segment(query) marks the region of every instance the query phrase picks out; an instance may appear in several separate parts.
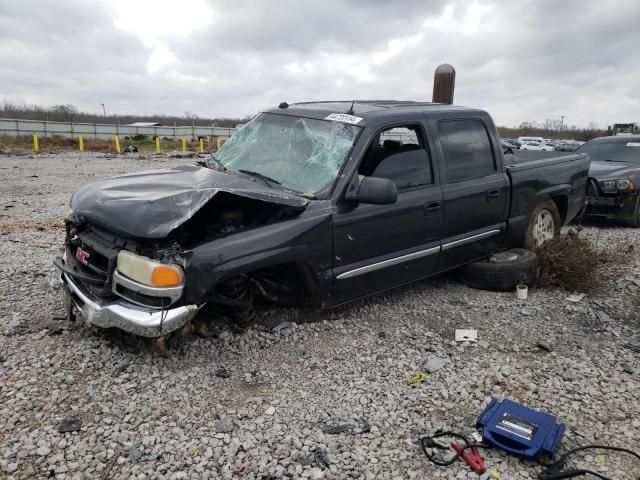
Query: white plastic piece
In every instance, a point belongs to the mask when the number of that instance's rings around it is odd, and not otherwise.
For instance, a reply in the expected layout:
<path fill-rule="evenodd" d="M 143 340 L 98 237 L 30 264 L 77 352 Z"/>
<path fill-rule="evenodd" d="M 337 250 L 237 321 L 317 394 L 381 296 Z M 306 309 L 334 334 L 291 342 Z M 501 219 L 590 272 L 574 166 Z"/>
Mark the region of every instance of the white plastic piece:
<path fill-rule="evenodd" d="M 473 329 L 455 329 L 455 342 L 477 342 L 477 330 Z"/>
<path fill-rule="evenodd" d="M 516 289 L 517 299 L 522 300 L 526 300 L 528 296 L 528 289 L 527 285 L 521 284 L 520 284 L 516 286 Z"/>
<path fill-rule="evenodd" d="M 581 301 L 585 296 L 585 294 L 574 294 L 567 297 L 566 296 L 566 300 L 573 303 L 577 303 Z"/>

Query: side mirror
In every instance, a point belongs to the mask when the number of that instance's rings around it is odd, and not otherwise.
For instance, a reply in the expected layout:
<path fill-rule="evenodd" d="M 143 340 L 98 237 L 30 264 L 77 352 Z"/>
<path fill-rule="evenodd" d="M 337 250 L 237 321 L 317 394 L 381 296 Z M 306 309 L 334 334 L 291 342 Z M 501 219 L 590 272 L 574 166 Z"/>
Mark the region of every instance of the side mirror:
<path fill-rule="evenodd" d="M 349 200 L 354 200 L 362 203 L 383 205 L 386 204 L 394 204 L 397 200 L 397 189 L 395 183 L 389 179 L 376 177 L 363 177 L 359 184 L 352 190 L 347 193 L 346 198 Z"/>

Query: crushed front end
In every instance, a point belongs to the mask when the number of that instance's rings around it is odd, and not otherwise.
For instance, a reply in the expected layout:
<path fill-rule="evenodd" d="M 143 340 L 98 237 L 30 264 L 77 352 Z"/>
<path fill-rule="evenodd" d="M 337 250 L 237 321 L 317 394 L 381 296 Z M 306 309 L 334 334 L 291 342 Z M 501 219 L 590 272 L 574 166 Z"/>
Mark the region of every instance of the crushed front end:
<path fill-rule="evenodd" d="M 595 179 L 590 179 L 587 191 L 586 204 L 587 202 L 586 216 L 597 217 L 625 221 L 636 221 L 638 214 L 638 206 L 640 199 L 640 189 L 628 179 L 609 179 L 596 181 Z"/>
<path fill-rule="evenodd" d="M 55 259 L 54 264 L 59 271 L 67 314 L 72 319 L 75 307 L 87 324 L 105 328 L 114 327 L 138 335 L 149 337 L 160 337 L 182 328 L 196 315 L 199 309 L 199 305 L 183 303 L 184 279 L 180 265 L 166 264 L 139 254 L 141 246 L 131 239 L 126 239 L 86 222 L 78 222 L 72 213 L 66 221 L 67 232 L 64 257 Z"/>

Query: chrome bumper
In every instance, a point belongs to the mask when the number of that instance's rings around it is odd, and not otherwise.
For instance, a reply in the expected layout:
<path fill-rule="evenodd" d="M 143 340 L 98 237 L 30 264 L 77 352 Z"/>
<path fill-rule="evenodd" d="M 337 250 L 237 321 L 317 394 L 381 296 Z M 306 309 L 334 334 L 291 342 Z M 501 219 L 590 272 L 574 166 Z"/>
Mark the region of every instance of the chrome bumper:
<path fill-rule="evenodd" d="M 69 295 L 73 303 L 81 313 L 87 325 L 93 325 L 103 328 L 109 328 L 114 327 L 138 335 L 148 337 L 158 337 L 172 332 L 182 327 L 195 316 L 199 309 L 198 305 L 189 305 L 162 310 L 148 309 L 122 300 L 118 300 L 110 303 L 105 302 L 74 282 L 67 274 L 61 273 L 60 280 L 66 295 Z"/>

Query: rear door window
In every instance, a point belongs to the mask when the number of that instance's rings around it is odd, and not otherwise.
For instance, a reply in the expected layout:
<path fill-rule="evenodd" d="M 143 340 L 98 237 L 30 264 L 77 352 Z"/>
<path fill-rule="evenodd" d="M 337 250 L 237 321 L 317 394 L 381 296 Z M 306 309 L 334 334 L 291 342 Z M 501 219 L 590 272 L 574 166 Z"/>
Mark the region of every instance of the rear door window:
<path fill-rule="evenodd" d="M 438 122 L 438 130 L 443 156 L 444 169 L 447 183 L 454 183 L 470 179 L 484 177 L 494 174 L 497 170 L 496 164 L 488 133 L 483 123 L 476 119 L 463 120 L 442 120 Z"/>

